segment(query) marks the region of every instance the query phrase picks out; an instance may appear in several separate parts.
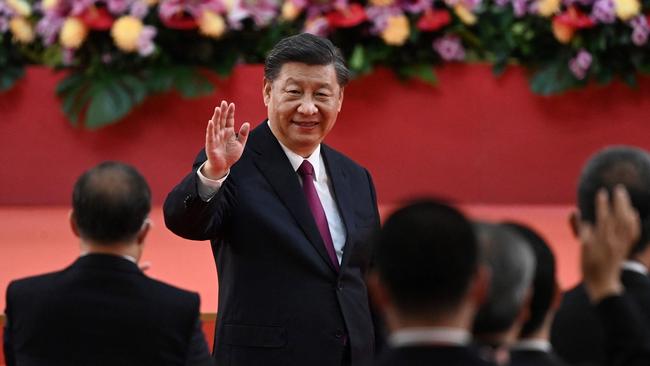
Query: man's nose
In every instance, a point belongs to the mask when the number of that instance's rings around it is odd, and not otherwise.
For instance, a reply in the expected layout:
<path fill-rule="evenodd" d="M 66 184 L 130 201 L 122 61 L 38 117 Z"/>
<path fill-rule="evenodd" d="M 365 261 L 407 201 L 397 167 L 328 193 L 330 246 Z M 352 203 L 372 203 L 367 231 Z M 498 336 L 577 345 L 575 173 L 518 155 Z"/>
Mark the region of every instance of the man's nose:
<path fill-rule="evenodd" d="M 298 112 L 302 114 L 309 115 L 310 115 L 314 114 L 318 112 L 318 109 L 314 103 L 311 98 L 306 98 L 301 101 L 299 108 L 298 106 Z"/>

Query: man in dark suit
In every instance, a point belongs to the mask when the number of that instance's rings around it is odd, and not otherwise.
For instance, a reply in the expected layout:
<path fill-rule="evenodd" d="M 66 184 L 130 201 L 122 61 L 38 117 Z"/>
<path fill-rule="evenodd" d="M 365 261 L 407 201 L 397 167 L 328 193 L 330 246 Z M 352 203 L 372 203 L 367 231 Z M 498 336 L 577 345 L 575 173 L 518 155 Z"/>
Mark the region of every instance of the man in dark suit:
<path fill-rule="evenodd" d="M 376 366 L 423 366 L 428 365 L 467 366 L 492 365 L 480 358 L 475 350 L 470 347 L 471 337 L 470 330 L 473 318 L 486 294 L 487 278 L 485 269 L 479 265 L 477 241 L 470 222 L 456 209 L 438 202 L 425 200 L 401 208 L 388 218 L 376 239 L 376 268 L 369 277 L 369 284 L 373 298 L 383 312 L 390 331 L 389 348 L 379 356 Z"/>
<path fill-rule="evenodd" d="M 647 269 L 650 262 L 649 230 L 650 226 L 650 154 L 640 149 L 622 146 L 604 149 L 591 158 L 582 171 L 578 187 L 578 211 L 572 216 L 571 223 L 577 237 L 581 226 L 595 223 L 594 200 L 599 189 L 604 188 L 611 192 L 616 185 L 621 185 L 628 190 L 634 207 L 638 211 L 641 221 L 641 235 L 622 267 L 621 279 L 626 292 L 642 311 L 643 326 L 650 330 L 650 280 L 647 274 Z M 588 297 L 583 284 L 581 283 L 564 295 L 563 300 L 552 327 L 551 340 L 556 351 L 568 363 L 579 365 L 606 365 L 605 334 L 594 306 Z"/>
<path fill-rule="evenodd" d="M 555 355 L 552 349 L 549 338 L 551 324 L 560 302 L 561 294 L 556 277 L 556 267 L 554 255 L 545 240 L 531 228 L 519 223 L 505 223 L 504 225 L 517 232 L 533 250 L 536 261 L 533 281 L 531 286 L 532 292 L 531 300 L 527 303 L 528 318 L 522 327 L 517 341 L 510 348 L 510 366 L 564 366 L 564 362 Z"/>
<path fill-rule="evenodd" d="M 70 219 L 72 230 L 81 240 L 81 256 L 69 267 L 61 271 L 14 281 L 7 288 L 5 336 L 5 353 L 7 365 L 198 365 L 212 365 L 204 336 L 200 328 L 198 294 L 178 289 L 145 276 L 137 266 L 150 225 L 147 217 L 150 210 L 150 190 L 144 178 L 132 167 L 114 162 L 105 162 L 83 174 L 75 184 L 73 196 L 73 209 Z"/>
<path fill-rule="evenodd" d="M 610 196 L 604 188 L 597 192 L 595 202 L 596 219 L 594 224 L 582 221 L 578 233 L 581 243 L 581 267 L 585 292 L 594 307 L 604 333 L 604 348 L 607 366 L 650 366 L 650 330 L 646 326 L 643 316 L 644 310 L 639 308 L 638 302 L 629 295 L 622 283 L 620 274 L 622 265 L 633 249 L 642 231 L 638 213 L 632 206 L 629 195 L 623 186 L 617 185 Z"/>
<path fill-rule="evenodd" d="M 196 159 L 193 169 L 169 194 L 164 206 L 165 221 L 169 229 L 180 236 L 194 240 L 210 240 L 219 277 L 219 299 L 214 355 L 219 365 L 314 366 L 363 365 L 371 360 L 375 345 L 375 335 L 364 276 L 369 266 L 370 250 L 364 239 L 380 225 L 374 187 L 368 171 L 321 142 L 334 125 L 343 100 L 343 90 L 348 80 L 348 72 L 338 51 L 329 40 L 308 34 L 301 34 L 281 40 L 266 58 L 263 95 L 269 118 L 250 133 L 247 122 L 235 134 L 234 125 L 234 105 L 221 102 L 207 126 L 205 148 Z"/>
<path fill-rule="evenodd" d="M 505 225 L 477 222 L 474 226 L 477 233 L 481 257 L 490 270 L 489 293 L 486 300 L 479 309 L 473 324 L 473 335 L 483 357 L 501 365 L 508 363 L 508 349 L 516 340 L 523 325 L 527 319 L 527 308 L 531 293 L 530 288 L 534 274 L 535 266 L 535 258 L 532 250 L 521 236 Z"/>

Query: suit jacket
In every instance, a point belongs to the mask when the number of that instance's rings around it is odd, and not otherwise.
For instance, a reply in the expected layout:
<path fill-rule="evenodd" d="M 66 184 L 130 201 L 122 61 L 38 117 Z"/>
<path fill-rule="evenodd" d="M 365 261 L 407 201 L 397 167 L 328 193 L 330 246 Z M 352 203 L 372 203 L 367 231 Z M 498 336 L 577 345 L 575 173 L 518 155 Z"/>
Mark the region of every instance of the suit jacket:
<path fill-rule="evenodd" d="M 595 307 L 590 302 L 583 285 L 579 284 L 578 286 L 565 293 L 561 306 L 555 317 L 551 333 L 551 340 L 554 349 L 560 357 L 570 364 L 579 365 L 605 365 L 607 361 L 607 354 L 605 344 L 605 333 Z M 640 273 L 623 269 L 621 277 L 626 293 L 630 298 L 641 310 L 641 317 L 644 329 L 650 329 L 650 278 Z"/>
<path fill-rule="evenodd" d="M 457 346 L 406 346 L 389 349 L 381 355 L 376 361 L 375 366 L 429 366 L 433 365 L 450 366 L 492 366 L 493 364 L 480 358 L 475 350 L 471 347 Z"/>
<path fill-rule="evenodd" d="M 509 366 L 568 366 L 553 353 L 539 350 L 514 350 L 510 352 L 510 362 Z"/>
<path fill-rule="evenodd" d="M 96 254 L 89 254 L 78 259 L 69 267 L 61 271 L 14 281 L 8 286 L 5 331 L 5 355 L 8 366 L 73 365 L 204 365 L 211 363 L 206 343 L 200 328 L 199 317 L 199 294 L 178 289 L 145 276 L 135 264 L 119 256 Z"/>
<path fill-rule="evenodd" d="M 204 152 L 200 153 L 191 172 L 169 194 L 164 206 L 165 221 L 169 229 L 182 237 L 195 240 L 210 240 L 219 278 L 219 298 L 214 354 L 219 366 L 264 365 L 328 366 L 341 364 L 348 347 L 352 366 L 367 364 L 372 358 L 375 343 L 373 325 L 364 277 L 370 263 L 370 248 L 366 238 L 380 225 L 373 183 L 368 171 L 323 143 L 321 150 L 341 217 L 347 233 L 340 271 L 336 270 L 330 261 L 301 187 L 299 178 L 266 122 L 252 131 L 240 160 L 231 167 L 230 174 L 214 197 L 206 203 L 198 195 L 196 170 L 206 159 Z"/>

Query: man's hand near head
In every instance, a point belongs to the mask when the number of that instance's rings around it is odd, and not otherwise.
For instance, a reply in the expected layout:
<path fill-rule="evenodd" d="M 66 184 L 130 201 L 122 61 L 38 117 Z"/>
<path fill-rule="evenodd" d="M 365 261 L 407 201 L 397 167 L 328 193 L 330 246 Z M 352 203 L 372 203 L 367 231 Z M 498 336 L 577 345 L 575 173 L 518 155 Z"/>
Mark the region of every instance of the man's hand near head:
<path fill-rule="evenodd" d="M 632 205 L 627 190 L 622 186 L 616 186 L 610 199 L 606 190 L 602 189 L 598 192 L 595 199 L 596 217 L 595 225 L 584 222 L 580 223 L 579 234 L 582 243 L 581 264 L 585 288 L 592 303 L 597 303 L 608 296 L 621 294 L 624 290 L 620 279 L 621 265 L 628 256 L 633 246 L 638 239 L 641 231 L 639 215 Z"/>

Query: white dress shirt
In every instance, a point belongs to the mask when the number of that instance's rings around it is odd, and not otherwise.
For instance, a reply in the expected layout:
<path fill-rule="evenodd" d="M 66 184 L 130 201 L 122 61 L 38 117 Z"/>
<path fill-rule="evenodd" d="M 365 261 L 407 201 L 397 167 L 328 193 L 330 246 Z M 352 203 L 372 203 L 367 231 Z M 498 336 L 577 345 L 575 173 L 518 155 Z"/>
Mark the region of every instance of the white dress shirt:
<path fill-rule="evenodd" d="M 391 347 L 396 347 L 431 345 L 466 346 L 471 342 L 471 334 L 465 329 L 445 327 L 414 327 L 410 328 L 404 328 L 392 333 L 388 341 Z"/>
<path fill-rule="evenodd" d="M 292 167 L 300 184 L 302 185 L 302 180 L 297 172 L 298 169 L 304 160 L 308 160 L 312 165 L 314 169 L 314 173 L 315 187 L 325 213 L 337 258 L 340 264 L 342 260 L 343 253 L 346 237 L 346 230 L 339 212 L 334 196 L 330 180 L 326 170 L 324 161 L 320 152 L 320 143 L 313 153 L 306 159 L 295 153 L 285 146 L 278 140 Z M 198 193 L 202 200 L 208 202 L 219 189 L 228 176 L 228 174 L 219 180 L 213 180 L 206 177 L 201 173 L 202 165 L 197 171 L 200 183 L 198 186 Z"/>
<path fill-rule="evenodd" d="M 636 272 L 643 275 L 648 275 L 648 270 L 646 266 L 641 263 L 636 261 L 627 260 L 623 262 L 622 267 L 623 269 L 631 271 Z"/>
<path fill-rule="evenodd" d="M 552 352 L 552 347 L 551 343 L 547 340 L 541 339 L 528 339 L 522 340 L 517 342 L 510 347 L 510 351 L 538 351 L 548 353 Z"/>

